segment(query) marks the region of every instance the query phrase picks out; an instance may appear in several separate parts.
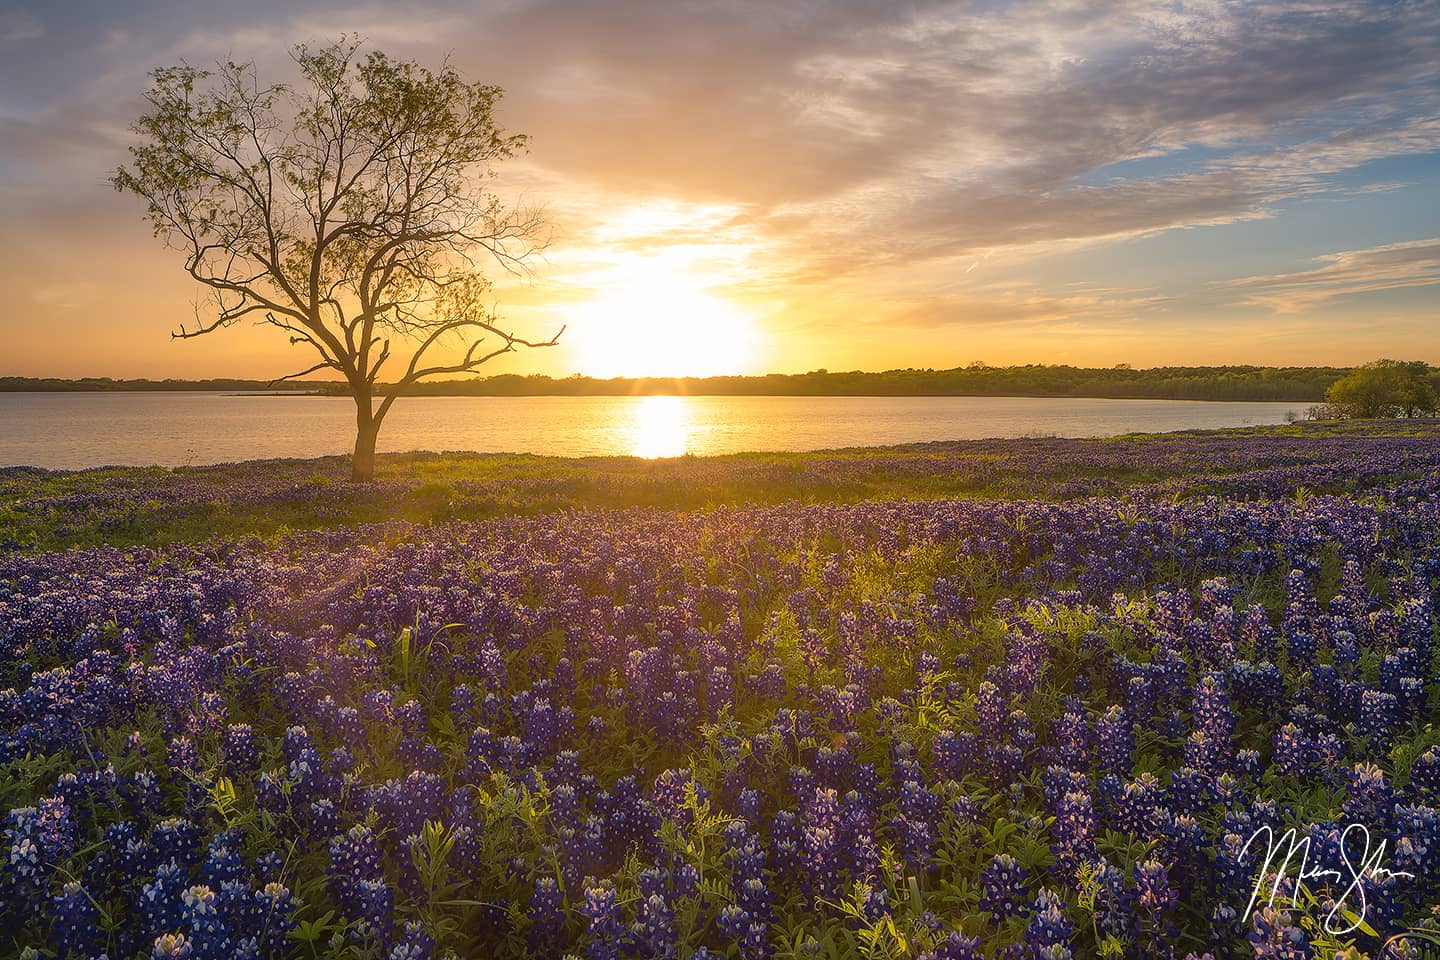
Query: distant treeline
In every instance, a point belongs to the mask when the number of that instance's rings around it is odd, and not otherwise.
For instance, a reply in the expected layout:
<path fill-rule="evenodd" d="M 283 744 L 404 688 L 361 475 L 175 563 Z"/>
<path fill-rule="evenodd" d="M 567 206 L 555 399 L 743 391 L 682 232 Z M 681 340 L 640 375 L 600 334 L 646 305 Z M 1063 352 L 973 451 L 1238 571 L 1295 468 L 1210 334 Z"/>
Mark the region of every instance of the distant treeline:
<path fill-rule="evenodd" d="M 693 378 L 597 379 L 579 376 L 557 379 L 545 376 L 502 375 L 485 378 L 421 383 L 414 391 L 420 395 L 511 396 L 548 395 L 645 395 L 649 394 L 809 396 L 1010 396 L 1135 398 L 1320 402 L 1331 384 L 1348 373 L 1350 368 L 1318 367 L 1234 367 L 1088 368 L 1059 365 L 1032 365 L 1005 367 L 973 365 L 949 370 L 901 369 L 882 372 L 834 372 L 819 370 L 803 374 Z M 328 389 L 343 393 L 339 385 Z"/>
<path fill-rule="evenodd" d="M 808 373 L 696 378 L 602 378 L 507 374 L 475 379 L 426 382 L 412 388 L 416 395 L 442 396 L 603 396 L 664 394 L 782 396 L 1012 396 L 1182 399 L 1197 400 L 1322 402 L 1329 386 L 1354 368 L 1229 366 L 1219 367 L 1094 368 L 1038 364 L 1004 367 L 973 364 L 956 369 L 901 369 L 879 372 L 816 370 Z M 259 380 L 114 380 L 106 378 L 71 380 L 0 377 L 0 391 L 193 390 L 280 390 L 345 395 L 346 385 L 337 382 L 289 381 L 272 386 Z"/>
<path fill-rule="evenodd" d="M 261 391 L 314 392 L 324 383 L 285 381 L 271 385 L 271 381 L 242 379 L 213 379 L 197 380 L 167 379 L 161 380 L 139 379 L 86 378 L 74 379 L 15 377 L 0 377 L 0 392 L 94 392 L 117 391 Z"/>

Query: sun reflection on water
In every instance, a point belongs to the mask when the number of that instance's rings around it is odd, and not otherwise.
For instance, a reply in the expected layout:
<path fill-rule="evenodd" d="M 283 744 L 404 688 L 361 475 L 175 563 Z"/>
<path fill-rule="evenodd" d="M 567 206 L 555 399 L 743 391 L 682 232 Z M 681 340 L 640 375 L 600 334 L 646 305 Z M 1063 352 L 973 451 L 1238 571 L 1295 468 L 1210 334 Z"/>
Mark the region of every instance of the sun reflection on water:
<path fill-rule="evenodd" d="M 691 417 L 687 398 L 679 396 L 648 396 L 639 399 L 631 408 L 630 445 L 633 455 L 644 458 L 678 457 L 687 453 L 691 432 Z"/>

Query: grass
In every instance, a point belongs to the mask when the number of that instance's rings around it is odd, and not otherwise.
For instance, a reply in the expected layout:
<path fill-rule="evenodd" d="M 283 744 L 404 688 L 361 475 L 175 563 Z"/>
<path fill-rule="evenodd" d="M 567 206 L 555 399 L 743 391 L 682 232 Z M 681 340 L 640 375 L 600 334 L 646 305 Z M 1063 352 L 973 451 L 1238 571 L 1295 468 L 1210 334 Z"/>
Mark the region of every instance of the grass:
<path fill-rule="evenodd" d="M 110 467 L 77 471 L 0 468 L 0 551 L 61 549 L 106 544 L 123 547 L 252 535 L 271 537 L 293 530 L 400 521 L 423 524 L 579 509 L 655 508 L 681 511 L 747 504 L 854 502 L 872 499 L 1019 498 L 1060 499 L 1182 484 L 1199 490 L 1248 471 L 1326 461 L 1336 455 L 1335 443 L 1372 441 L 1393 447 L 1440 437 L 1440 421 L 1389 421 L 1287 425 L 1080 440 L 1045 438 L 935 443 L 797 453 L 761 453 L 649 460 L 627 457 L 564 458 L 514 454 L 424 453 L 381 455 L 374 483 L 350 484 L 346 457 L 276 460 L 175 468 Z M 1265 447 L 1250 441 L 1269 437 Z"/>

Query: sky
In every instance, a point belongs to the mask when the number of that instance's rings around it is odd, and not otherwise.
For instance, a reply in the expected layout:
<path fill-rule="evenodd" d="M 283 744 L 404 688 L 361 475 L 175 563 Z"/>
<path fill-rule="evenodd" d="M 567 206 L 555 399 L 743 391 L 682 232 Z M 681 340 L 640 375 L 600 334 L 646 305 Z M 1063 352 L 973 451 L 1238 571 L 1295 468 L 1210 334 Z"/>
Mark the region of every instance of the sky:
<path fill-rule="evenodd" d="M 528 153 L 495 168 L 494 191 L 544 207 L 553 240 L 528 277 L 496 276 L 496 303 L 509 328 L 542 339 L 568 323 L 558 348 L 506 355 L 483 372 L 665 375 L 1006 364 L 1352 364 L 1384 356 L 1440 362 L 1440 2 L 1047 0 L 1036 2 L 502 0 L 474 3 L 0 1 L 0 290 L 0 376 L 275 377 L 312 363 L 271 328 L 241 326 L 177 342 L 168 333 L 193 317 L 198 292 L 143 220 L 139 200 L 114 193 L 105 178 L 124 159 L 149 69 L 163 65 L 253 59 L 262 78 L 289 79 L 289 47 L 357 32 L 374 48 L 436 66 L 448 56 L 467 78 L 504 86 L 499 122 L 531 137 Z"/>

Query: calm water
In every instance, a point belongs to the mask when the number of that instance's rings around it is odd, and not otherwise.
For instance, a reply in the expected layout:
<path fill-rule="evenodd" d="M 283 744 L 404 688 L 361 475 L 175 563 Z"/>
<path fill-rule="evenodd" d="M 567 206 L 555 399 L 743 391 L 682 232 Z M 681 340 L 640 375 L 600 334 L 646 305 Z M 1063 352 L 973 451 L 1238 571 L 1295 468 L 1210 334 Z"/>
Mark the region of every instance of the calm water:
<path fill-rule="evenodd" d="M 537 397 L 517 398 L 425 397 L 398 400 L 379 435 L 381 450 L 465 450 L 574 456 L 619 454 L 652 457 L 771 450 L 800 450 L 938 440 L 1045 435 L 1083 437 L 1283 422 L 1287 411 L 1301 412 L 1303 403 L 1223 403 L 1147 400 L 941 397 Z M 108 465 L 185 465 L 259 458 L 308 457 L 347 452 L 353 441 L 354 405 L 344 399 L 198 393 L 0 393 L 0 465 L 30 465 L 64 469 Z"/>

